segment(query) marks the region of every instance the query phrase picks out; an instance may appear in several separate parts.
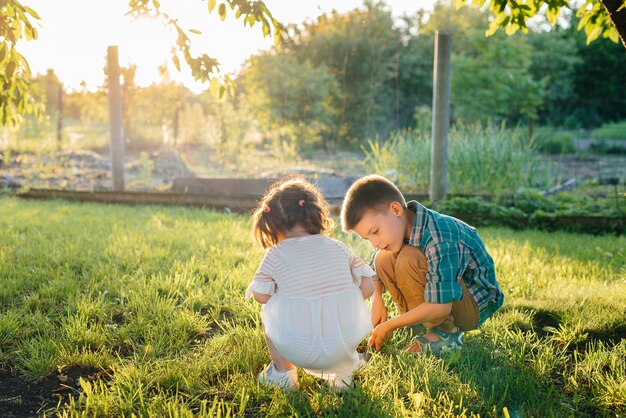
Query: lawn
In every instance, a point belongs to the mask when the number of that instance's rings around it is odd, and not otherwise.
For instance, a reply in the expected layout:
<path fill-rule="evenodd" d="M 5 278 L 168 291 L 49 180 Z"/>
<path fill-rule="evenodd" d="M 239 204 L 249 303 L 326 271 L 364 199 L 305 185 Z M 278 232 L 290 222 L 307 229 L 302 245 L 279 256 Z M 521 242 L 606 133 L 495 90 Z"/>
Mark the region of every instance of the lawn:
<path fill-rule="evenodd" d="M 264 253 L 252 243 L 248 217 L 199 209 L 115 206 L 76 203 L 23 201 L 8 196 L 0 199 L 0 416 L 41 414 L 71 416 L 113 416 L 122 415 L 185 416 L 200 415 L 223 416 L 255 415 L 424 416 L 478 415 L 491 416 L 623 416 L 626 412 L 626 238 L 487 228 L 479 230 L 496 263 L 499 281 L 506 295 L 505 307 L 478 330 L 467 334 L 465 349 L 440 359 L 403 353 L 411 334 L 401 331 L 357 374 L 355 387 L 343 394 L 332 393 L 322 382 L 300 372 L 301 389 L 290 394 L 256 384 L 256 375 L 269 360 L 262 333 L 259 304 L 243 300 L 243 292 Z M 336 230 L 335 235 L 367 260 L 371 252 L 369 244 Z"/>

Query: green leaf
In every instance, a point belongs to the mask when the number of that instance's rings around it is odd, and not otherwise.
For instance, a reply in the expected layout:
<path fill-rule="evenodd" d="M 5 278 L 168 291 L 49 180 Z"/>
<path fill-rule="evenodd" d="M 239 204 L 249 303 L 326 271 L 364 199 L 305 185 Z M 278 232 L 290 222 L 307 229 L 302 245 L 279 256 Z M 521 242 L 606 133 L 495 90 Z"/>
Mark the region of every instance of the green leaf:
<path fill-rule="evenodd" d="M 215 78 L 211 78 L 210 82 L 210 86 L 209 88 L 211 92 L 214 96 L 217 96 L 217 93 L 220 87 L 220 83 L 218 79 L 214 77 Z"/>
<path fill-rule="evenodd" d="M 218 13 L 222 22 L 225 20 L 226 16 L 226 8 L 224 3 L 223 3 L 219 5 L 218 9 Z"/>
<path fill-rule="evenodd" d="M 586 44 L 588 45 L 593 41 L 599 37 L 602 32 L 602 27 L 600 26 L 595 26 L 591 31 L 587 33 L 587 37 Z"/>
<path fill-rule="evenodd" d="M 614 28 L 609 29 L 607 34 L 609 39 L 613 42 L 615 43 L 619 43 L 619 35 L 617 30 L 613 27 Z"/>
<path fill-rule="evenodd" d="M 203 33 L 199 30 L 195 29 L 193 29 L 188 30 L 192 33 L 197 34 L 201 34 Z"/>
<path fill-rule="evenodd" d="M 511 35 L 515 34 L 520 27 L 518 24 L 510 24 L 506 26 L 505 33 L 510 36 Z"/>
<path fill-rule="evenodd" d="M 40 20 L 40 17 L 34 10 L 27 6 L 23 6 L 24 10 L 34 18 Z"/>
<path fill-rule="evenodd" d="M 8 48 L 6 43 L 2 42 L 1 44 L 0 42 L 0 65 L 4 64 L 5 61 L 8 55 Z"/>
<path fill-rule="evenodd" d="M 496 20 L 492 21 L 489 27 L 485 33 L 485 36 L 488 37 L 493 35 L 497 30 L 499 26 Z"/>
<path fill-rule="evenodd" d="M 209 0 L 208 3 L 208 11 L 211 12 L 213 11 L 216 5 L 216 0 Z"/>
<path fill-rule="evenodd" d="M 7 79 L 11 79 L 15 71 L 16 67 L 16 65 L 14 61 L 8 61 L 10 62 L 6 65 L 5 72 Z"/>

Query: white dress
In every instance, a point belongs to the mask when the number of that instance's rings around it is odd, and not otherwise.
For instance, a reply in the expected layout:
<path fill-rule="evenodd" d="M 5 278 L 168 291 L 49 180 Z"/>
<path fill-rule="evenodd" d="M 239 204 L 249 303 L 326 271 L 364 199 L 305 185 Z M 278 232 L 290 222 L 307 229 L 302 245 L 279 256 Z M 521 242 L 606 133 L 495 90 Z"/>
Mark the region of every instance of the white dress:
<path fill-rule="evenodd" d="M 319 377 L 339 381 L 343 378 L 351 375 L 358 363 L 357 346 L 372 330 L 370 315 L 359 288 L 362 276 L 373 277 L 374 271 L 339 241 L 320 235 L 308 235 L 302 237 L 288 238 L 267 250 L 266 254 L 246 292 L 246 299 L 252 295 L 252 291 L 272 296 L 262 310 L 262 319 L 266 334 L 273 343 L 280 354 L 292 363 Z"/>

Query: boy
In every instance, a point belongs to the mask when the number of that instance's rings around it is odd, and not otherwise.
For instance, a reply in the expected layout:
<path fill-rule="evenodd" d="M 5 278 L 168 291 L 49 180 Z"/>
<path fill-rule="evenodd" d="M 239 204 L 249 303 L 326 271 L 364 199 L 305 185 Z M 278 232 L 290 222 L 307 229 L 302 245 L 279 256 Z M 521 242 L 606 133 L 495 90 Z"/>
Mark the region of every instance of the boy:
<path fill-rule="evenodd" d="M 477 328 L 503 304 L 504 297 L 496 281 L 494 263 L 474 228 L 459 220 L 428 209 L 416 201 L 405 202 L 403 195 L 392 182 L 382 176 L 370 175 L 357 180 L 348 190 L 341 211 L 342 230 L 356 232 L 361 238 L 369 240 L 377 250 L 373 258 L 373 266 L 377 274 L 372 302 L 372 324 L 375 328 L 368 343 L 378 351 L 396 329 L 421 323 L 429 332 L 417 337 L 406 350 L 410 352 L 424 352 L 428 350 L 440 356 L 446 349 L 462 347 L 462 332 Z M 387 288 L 400 314 L 396 317 L 387 321 L 387 310 L 381 296 Z"/>

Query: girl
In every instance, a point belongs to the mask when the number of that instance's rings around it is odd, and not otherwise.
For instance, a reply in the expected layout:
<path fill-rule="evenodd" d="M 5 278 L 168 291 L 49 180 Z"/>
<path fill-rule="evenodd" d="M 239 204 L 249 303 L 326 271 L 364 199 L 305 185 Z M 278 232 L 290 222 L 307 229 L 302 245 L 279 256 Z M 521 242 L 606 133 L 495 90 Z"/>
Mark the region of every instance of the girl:
<path fill-rule="evenodd" d="M 259 204 L 252 217 L 254 237 L 268 250 L 246 292 L 246 299 L 252 296 L 263 305 L 262 316 L 266 341 L 272 361 L 259 375 L 260 384 L 274 384 L 290 390 L 297 387 L 296 365 L 316 376 L 327 380 L 332 387 L 342 390 L 352 383 L 352 373 L 360 362 L 356 347 L 372 330 L 370 315 L 364 301 L 372 295 L 374 290 L 372 279 L 375 272 L 343 244 L 322 234 L 330 231 L 334 225 L 328 206 L 319 189 L 303 178 L 284 179 L 272 185 Z"/>

